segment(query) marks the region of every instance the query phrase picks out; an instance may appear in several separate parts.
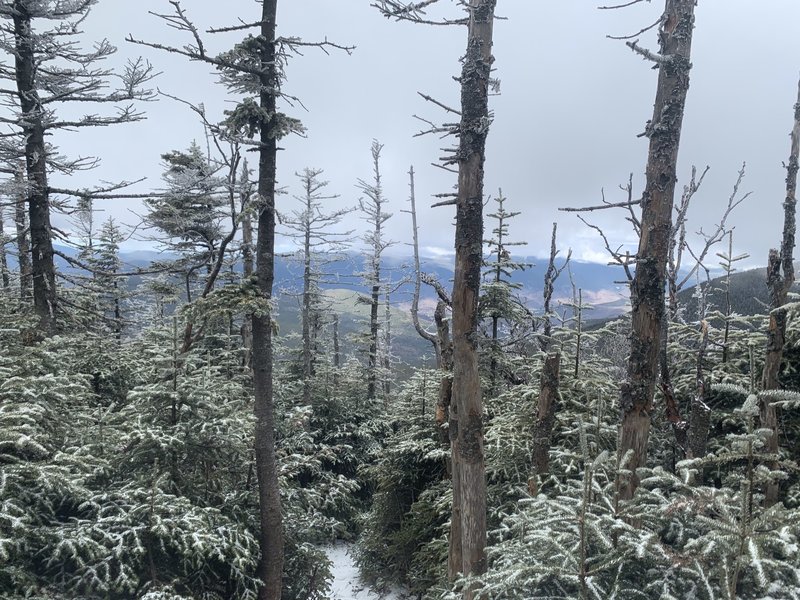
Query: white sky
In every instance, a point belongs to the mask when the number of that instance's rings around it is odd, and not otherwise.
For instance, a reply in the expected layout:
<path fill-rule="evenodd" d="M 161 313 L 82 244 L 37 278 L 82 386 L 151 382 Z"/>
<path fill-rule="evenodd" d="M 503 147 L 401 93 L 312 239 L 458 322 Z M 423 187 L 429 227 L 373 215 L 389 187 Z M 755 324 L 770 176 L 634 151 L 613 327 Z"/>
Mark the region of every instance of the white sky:
<path fill-rule="evenodd" d="M 487 148 L 486 193 L 493 194 L 501 186 L 512 209 L 524 211 L 512 225 L 512 236 L 529 241 L 528 254 L 546 255 L 552 221 L 559 221 L 561 246 L 572 245 L 577 258 L 605 261 L 598 238 L 571 215 L 557 212 L 557 207 L 599 204 L 601 187 L 609 200 L 624 200 L 616 187 L 634 173 L 635 195 L 641 193 L 648 140 L 636 137 L 652 114 L 656 72 L 620 42 L 606 39 L 607 34 L 630 34 L 655 21 L 664 5 L 660 0 L 617 11 L 599 11 L 590 0 L 499 0 L 495 38 L 496 76 L 502 81 L 501 95 L 490 100 L 495 117 Z M 383 167 L 386 191 L 396 216 L 388 222 L 391 238 L 408 240 L 407 174 L 410 163 L 415 165 L 422 245 L 444 254 L 453 246 L 452 207 L 428 209 L 430 195 L 451 189 L 453 177 L 431 166 L 444 142 L 434 137 L 413 138 L 421 126 L 413 113 L 437 121 L 447 117 L 416 94 L 421 90 L 452 106 L 458 106 L 457 74 L 467 32 L 461 27 L 438 28 L 386 21 L 366 0 L 280 0 L 278 26 L 280 35 L 356 45 L 352 56 L 309 51 L 289 64 L 286 91 L 301 98 L 308 110 L 286 110 L 308 127 L 307 137 L 284 139 L 279 160 L 279 183 L 296 193 L 295 172 L 307 166 L 322 168 L 342 206 L 357 202 L 356 179 L 371 176 L 369 147 L 373 137 L 384 143 Z M 712 167 L 690 213 L 691 228 L 713 228 L 744 160 L 749 164 L 743 190 L 754 194 L 733 216 L 736 251 L 751 253 L 751 263 L 764 263 L 769 247 L 779 241 L 786 160 L 800 64 L 800 3 L 795 0 L 701 0 L 697 9 L 692 76 L 680 156 L 679 187 L 685 183 L 692 165 Z M 200 139 L 203 133 L 193 113 L 166 98 L 146 106 L 147 122 L 58 136 L 55 141 L 65 153 L 101 156 L 101 168 L 60 183 L 79 188 L 105 180 L 149 178 L 138 192 L 160 186 L 160 154 Z M 169 11 L 167 0 L 101 0 L 85 24 L 88 37 L 106 37 L 120 48 L 120 58 L 143 54 L 163 73 L 154 84 L 166 92 L 206 106 L 210 116 L 217 115 L 235 99 L 226 95 L 209 67 L 123 42 L 126 35 L 176 45 L 188 43 L 147 11 Z M 201 29 L 259 19 L 259 4 L 253 0 L 184 0 L 183 5 Z M 620 211 L 591 215 L 616 243 L 634 242 Z M 132 223 L 136 202 L 105 204 L 105 212 Z M 221 51 L 235 43 L 237 36 L 208 36 L 210 49 Z M 641 44 L 656 50 L 655 30 L 641 35 Z M 454 0 L 441 0 L 452 15 L 458 15 Z"/>

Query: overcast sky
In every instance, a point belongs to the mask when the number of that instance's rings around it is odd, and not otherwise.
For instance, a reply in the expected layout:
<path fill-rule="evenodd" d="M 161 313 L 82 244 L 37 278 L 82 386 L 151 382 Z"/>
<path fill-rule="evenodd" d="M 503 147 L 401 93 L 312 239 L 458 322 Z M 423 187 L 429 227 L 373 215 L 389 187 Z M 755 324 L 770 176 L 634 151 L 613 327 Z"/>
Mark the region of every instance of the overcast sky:
<path fill-rule="evenodd" d="M 488 141 L 485 185 L 487 196 L 502 188 L 511 208 L 524 213 L 512 223 L 512 236 L 528 241 L 527 255 L 546 255 L 552 221 L 559 222 L 561 247 L 571 246 L 577 258 L 606 261 L 598 238 L 572 215 L 558 212 L 557 207 L 598 204 L 603 187 L 609 200 L 625 199 L 617 187 L 633 173 L 636 198 L 642 191 L 648 140 L 637 137 L 651 116 L 657 72 L 620 42 L 605 36 L 631 34 L 655 21 L 663 9 L 663 0 L 655 0 L 623 10 L 603 11 L 591 0 L 499 0 L 494 50 L 501 94 L 490 99 L 495 118 Z M 285 109 L 305 123 L 308 136 L 284 139 L 279 157 L 279 184 L 297 193 L 295 172 L 307 166 L 324 169 L 330 192 L 341 194 L 339 205 L 354 205 L 358 200 L 357 179 L 371 177 L 370 144 L 374 137 L 384 144 L 383 164 L 385 190 L 395 215 L 388 223 L 389 235 L 396 240 L 409 239 L 409 215 L 399 212 L 407 207 L 409 165 L 416 167 L 421 243 L 432 252 L 450 253 L 453 243 L 453 207 L 429 209 L 432 193 L 450 191 L 455 178 L 431 166 L 445 142 L 435 137 L 412 137 L 422 127 L 413 114 L 439 121 L 447 116 L 417 95 L 418 90 L 457 107 L 459 59 L 465 47 L 466 29 L 431 27 L 387 21 L 365 0 L 280 0 L 278 34 L 355 45 L 352 55 L 310 51 L 289 63 L 286 91 L 301 98 L 307 109 Z M 779 242 L 785 171 L 800 62 L 800 3 L 795 0 L 699 0 L 692 56 L 693 67 L 680 154 L 679 187 L 686 182 L 692 165 L 712 167 L 690 213 L 690 228 L 712 228 L 722 211 L 743 161 L 748 172 L 741 190 L 754 193 L 733 215 L 736 250 L 752 254 L 751 264 L 763 264 L 769 248 Z M 183 148 L 203 134 L 194 114 L 175 102 L 164 98 L 146 106 L 148 121 L 109 129 L 59 134 L 54 141 L 65 153 L 100 156 L 101 168 L 73 179 L 69 187 L 89 186 L 101 181 L 149 177 L 139 192 L 160 186 L 160 153 Z M 154 84 L 166 92 L 206 106 L 212 118 L 236 100 L 220 87 L 211 68 L 124 42 L 125 35 L 179 46 L 189 42 L 147 11 L 169 11 L 168 0 L 101 0 L 84 26 L 89 37 L 106 37 L 120 48 L 120 58 L 144 54 L 162 74 Z M 183 5 L 200 29 L 259 19 L 259 3 L 252 0 L 184 0 Z M 634 239 L 620 211 L 591 214 L 613 242 L 633 245 Z M 106 202 L 101 208 L 127 222 L 134 221 L 128 209 L 140 210 L 133 202 Z M 236 36 L 207 36 L 210 51 L 224 51 L 236 41 Z M 657 50 L 655 30 L 641 35 L 641 44 Z M 455 0 L 442 0 L 443 11 L 459 16 Z M 278 199 L 285 208 L 289 196 Z"/>

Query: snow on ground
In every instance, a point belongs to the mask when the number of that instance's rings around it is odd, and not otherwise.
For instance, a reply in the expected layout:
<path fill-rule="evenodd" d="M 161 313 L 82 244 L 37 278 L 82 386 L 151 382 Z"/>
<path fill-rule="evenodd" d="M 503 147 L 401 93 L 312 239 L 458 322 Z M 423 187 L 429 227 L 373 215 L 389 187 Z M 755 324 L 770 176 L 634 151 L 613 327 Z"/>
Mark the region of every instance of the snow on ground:
<path fill-rule="evenodd" d="M 332 563 L 333 580 L 331 586 L 331 600 L 402 600 L 409 598 L 399 590 L 390 590 L 388 594 L 382 595 L 370 588 L 368 584 L 361 580 L 352 555 L 352 545 L 340 542 L 326 547 L 325 552 Z"/>

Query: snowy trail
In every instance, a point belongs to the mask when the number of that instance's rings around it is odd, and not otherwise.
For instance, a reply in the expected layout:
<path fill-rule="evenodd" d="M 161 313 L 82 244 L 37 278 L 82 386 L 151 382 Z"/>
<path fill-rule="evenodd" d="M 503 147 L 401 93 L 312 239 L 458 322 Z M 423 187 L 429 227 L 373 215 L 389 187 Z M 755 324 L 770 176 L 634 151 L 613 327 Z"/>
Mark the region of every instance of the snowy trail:
<path fill-rule="evenodd" d="M 325 548 L 325 552 L 333 564 L 332 568 L 333 580 L 331 586 L 331 600 L 402 600 L 409 598 L 397 590 L 391 590 L 388 594 L 382 595 L 371 589 L 360 578 L 351 553 L 352 544 L 342 543 L 336 543 Z"/>

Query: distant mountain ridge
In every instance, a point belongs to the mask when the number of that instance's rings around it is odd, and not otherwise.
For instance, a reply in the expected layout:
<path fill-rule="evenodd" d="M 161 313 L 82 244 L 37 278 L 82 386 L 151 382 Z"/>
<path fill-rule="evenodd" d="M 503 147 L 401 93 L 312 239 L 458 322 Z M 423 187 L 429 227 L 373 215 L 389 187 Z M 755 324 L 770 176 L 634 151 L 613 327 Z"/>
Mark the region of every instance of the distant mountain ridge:
<path fill-rule="evenodd" d="M 586 321 L 599 323 L 624 314 L 630 309 L 627 283 L 622 281 L 624 274 L 619 267 L 571 260 L 569 271 L 564 269 L 556 283 L 554 291 L 554 310 L 568 310 L 559 304 L 572 301 L 574 287 L 581 290 L 584 304 L 587 308 L 584 317 Z M 409 309 L 413 291 L 413 258 L 394 255 L 384 257 L 383 271 L 387 279 L 396 283 L 392 296 L 392 327 L 393 353 L 403 361 L 414 365 L 430 354 L 430 345 L 418 336 L 411 322 Z M 369 291 L 357 274 L 364 270 L 365 255 L 351 252 L 342 259 L 326 266 L 327 278 L 323 285 L 334 309 L 340 314 L 340 333 L 354 341 L 363 330 L 366 318 L 365 305 L 357 300 L 358 295 Z M 284 254 L 276 256 L 275 273 L 275 287 L 278 300 L 278 321 L 283 335 L 299 332 L 299 292 L 302 286 L 302 263 Z M 734 312 L 745 315 L 763 313 L 768 299 L 765 267 L 733 273 L 731 280 L 731 295 Z M 515 257 L 516 261 L 532 264 L 528 268 L 513 272 L 512 281 L 520 287 L 517 292 L 534 312 L 541 311 L 543 306 L 542 290 L 548 260 L 529 257 Z M 174 257 L 162 252 L 141 250 L 122 252 L 120 256 L 126 270 L 148 267 L 152 262 L 166 261 Z M 441 257 L 422 257 L 422 270 L 436 277 L 448 291 L 452 286 L 453 268 Z M 422 285 L 420 312 L 426 328 L 432 329 L 431 317 L 436 301 L 435 292 L 428 286 Z M 722 307 L 724 302 L 724 276 L 712 280 L 707 299 L 712 306 Z M 680 300 L 689 316 L 697 311 L 694 287 L 681 291 Z M 59 269 L 75 270 L 64 258 L 57 257 Z M 58 250 L 69 256 L 77 255 L 74 249 L 58 246 Z M 141 279 L 136 276 L 130 283 L 134 287 Z M 563 259 L 559 259 L 556 266 L 563 266 Z"/>
<path fill-rule="evenodd" d="M 557 281 L 554 290 L 554 300 L 571 301 L 573 294 L 573 284 L 582 291 L 584 303 L 593 307 L 587 315 L 589 319 L 603 319 L 619 315 L 629 310 L 628 291 L 622 270 L 617 266 L 571 260 L 569 270 L 573 276 L 565 269 Z M 765 268 L 761 267 L 733 273 L 731 294 L 735 312 L 741 314 L 753 314 L 763 311 L 768 299 Z M 514 257 L 518 262 L 532 264 L 527 269 L 514 271 L 512 281 L 520 286 L 519 293 L 533 310 L 541 310 L 543 305 L 542 290 L 548 258 L 526 257 Z M 340 261 L 331 263 L 326 269 L 329 274 L 323 287 L 327 289 L 347 289 L 355 291 L 366 291 L 357 274 L 363 270 L 364 255 L 353 251 Z M 276 292 L 297 290 L 301 281 L 302 266 L 290 256 L 283 254 L 276 257 L 275 282 Z M 413 258 L 409 256 L 387 255 L 384 259 L 384 274 L 396 283 L 413 278 Z M 166 253 L 148 250 L 121 251 L 120 258 L 128 269 L 143 268 L 154 262 L 168 260 L 173 257 Z M 421 257 L 422 270 L 437 277 L 447 290 L 451 288 L 453 271 L 447 260 L 439 256 Z M 720 306 L 724 300 L 723 289 L 724 276 L 712 278 L 708 301 Z M 410 301 L 412 287 L 410 283 L 399 288 L 393 298 L 400 304 Z M 695 310 L 693 286 L 683 290 L 679 296 L 688 310 Z M 435 300 L 435 294 L 428 286 L 422 285 L 422 299 Z M 65 246 L 57 246 L 58 250 L 70 256 L 76 256 L 76 250 Z M 57 257 L 59 268 L 68 270 L 72 268 L 64 259 Z M 563 266 L 563 259 L 557 259 L 557 266 Z"/>

